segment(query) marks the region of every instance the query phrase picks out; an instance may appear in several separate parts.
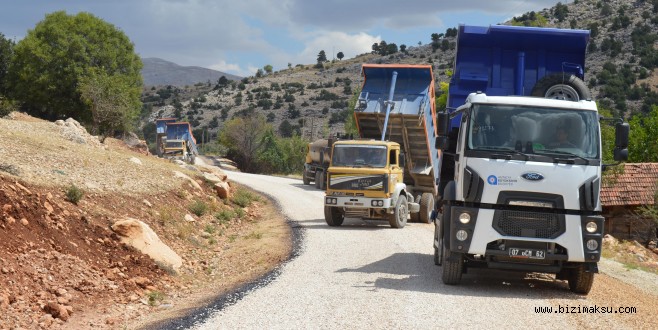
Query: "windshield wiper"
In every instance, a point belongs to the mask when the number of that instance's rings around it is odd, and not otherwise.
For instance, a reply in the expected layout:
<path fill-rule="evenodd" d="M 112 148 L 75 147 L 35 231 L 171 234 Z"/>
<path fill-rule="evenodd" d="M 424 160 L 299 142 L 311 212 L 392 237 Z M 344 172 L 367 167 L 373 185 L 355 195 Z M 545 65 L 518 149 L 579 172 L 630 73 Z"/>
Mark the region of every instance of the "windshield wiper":
<path fill-rule="evenodd" d="M 478 151 L 483 151 L 500 152 L 504 154 L 497 154 L 495 153 L 491 155 L 491 159 L 502 159 L 511 160 L 513 154 L 524 156 L 526 161 L 530 158 L 528 154 L 522 152 L 517 150 L 503 147 L 478 147 L 471 150 Z"/>
<path fill-rule="evenodd" d="M 575 163 L 575 159 L 579 159 L 584 161 L 588 164 L 590 160 L 586 158 L 570 152 L 554 150 L 541 150 L 539 153 L 536 149 L 535 153 L 548 154 L 556 154 L 570 156 L 573 158 L 566 158 L 554 157 L 554 161 L 558 162 L 563 161 L 564 161 L 571 164 Z"/>

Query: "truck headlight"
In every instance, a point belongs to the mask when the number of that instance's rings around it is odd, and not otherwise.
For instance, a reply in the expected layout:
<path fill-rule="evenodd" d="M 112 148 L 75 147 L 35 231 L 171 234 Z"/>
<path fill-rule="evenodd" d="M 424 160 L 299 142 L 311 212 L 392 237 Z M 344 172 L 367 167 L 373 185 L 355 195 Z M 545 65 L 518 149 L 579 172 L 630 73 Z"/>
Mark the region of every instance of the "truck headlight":
<path fill-rule="evenodd" d="M 470 222 L 471 219 L 470 214 L 464 212 L 459 215 L 459 220 L 462 224 L 466 224 Z"/>
<path fill-rule="evenodd" d="M 372 200 L 371 202 L 371 206 L 376 207 L 382 207 L 384 204 L 385 203 L 381 200 Z"/>
<path fill-rule="evenodd" d="M 468 233 L 464 230 L 460 230 L 456 232 L 456 238 L 460 241 L 465 241 L 468 237 Z"/>
<path fill-rule="evenodd" d="M 327 197 L 326 200 L 326 204 L 331 205 L 336 205 L 337 203 L 337 198 Z"/>
<path fill-rule="evenodd" d="M 596 223 L 594 222 L 588 222 L 586 225 L 586 231 L 590 233 L 593 233 L 597 231 L 598 227 Z"/>
<path fill-rule="evenodd" d="M 599 245 L 597 241 L 593 239 L 591 239 L 587 241 L 586 245 L 588 249 L 593 251 L 597 249 Z"/>

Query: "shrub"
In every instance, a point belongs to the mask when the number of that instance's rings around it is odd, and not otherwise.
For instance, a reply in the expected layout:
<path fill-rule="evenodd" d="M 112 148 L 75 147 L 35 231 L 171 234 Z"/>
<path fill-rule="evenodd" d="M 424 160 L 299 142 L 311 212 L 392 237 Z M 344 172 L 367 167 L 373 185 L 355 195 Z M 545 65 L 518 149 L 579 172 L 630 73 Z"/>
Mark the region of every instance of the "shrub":
<path fill-rule="evenodd" d="M 157 291 L 150 291 L 147 295 L 148 299 L 148 303 L 150 306 L 154 306 L 159 305 L 160 302 L 165 299 L 166 296 L 163 292 L 159 291 L 155 290 Z"/>
<path fill-rule="evenodd" d="M 65 192 L 68 201 L 72 202 L 72 203 L 77 205 L 84 195 L 84 192 L 79 188 L 75 185 L 73 184 L 67 188 Z"/>
<path fill-rule="evenodd" d="M 190 204 L 188 208 L 192 213 L 198 216 L 202 216 L 204 214 L 208 211 L 208 205 L 204 202 L 200 200 L 196 200 Z"/>
<path fill-rule="evenodd" d="M 215 214 L 215 217 L 220 223 L 224 223 L 229 221 L 235 217 L 236 217 L 236 213 L 229 209 L 225 209 L 220 211 Z"/>
<path fill-rule="evenodd" d="M 237 204 L 238 206 L 245 207 L 249 206 L 252 202 L 261 200 L 260 199 L 260 198 L 256 195 L 246 190 L 239 188 L 235 193 L 232 199 L 233 203 Z"/>

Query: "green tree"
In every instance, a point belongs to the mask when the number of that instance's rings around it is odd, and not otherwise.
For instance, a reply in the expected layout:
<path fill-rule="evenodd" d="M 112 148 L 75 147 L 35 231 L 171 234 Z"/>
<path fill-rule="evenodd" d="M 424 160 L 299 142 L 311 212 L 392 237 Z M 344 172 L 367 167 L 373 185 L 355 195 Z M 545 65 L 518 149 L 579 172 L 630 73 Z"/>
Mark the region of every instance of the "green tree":
<path fill-rule="evenodd" d="M 242 170 L 248 172 L 254 172 L 257 168 L 256 159 L 262 147 L 262 139 L 267 130 L 271 129 L 271 125 L 267 124 L 264 115 L 250 115 L 252 116 L 237 117 L 226 122 L 219 136 L 219 142 L 228 148 L 230 157 L 237 162 Z"/>
<path fill-rule="evenodd" d="M 379 52 L 379 44 L 377 43 L 373 43 L 372 47 L 371 47 L 373 55 L 374 54 L 375 54 Z"/>
<path fill-rule="evenodd" d="M 553 9 L 553 13 L 558 20 L 560 22 L 564 21 L 564 20 L 569 12 L 568 7 L 560 2 L 559 1 Z"/>
<path fill-rule="evenodd" d="M 630 125 L 629 148 L 629 162 L 658 162 L 658 144 L 655 142 L 658 141 L 658 105 L 653 105 L 651 111 L 646 115 L 637 114 L 629 121 Z"/>
<path fill-rule="evenodd" d="M 279 128 L 279 134 L 283 137 L 291 137 L 293 134 L 293 127 L 288 120 L 283 120 L 280 125 Z"/>
<path fill-rule="evenodd" d="M 0 96 L 5 95 L 7 87 L 6 80 L 6 76 L 9 69 L 9 65 L 13 55 L 14 42 L 10 39 L 6 39 L 2 33 L 0 33 Z"/>
<path fill-rule="evenodd" d="M 223 75 L 218 79 L 218 85 L 222 87 L 223 87 L 229 84 L 229 81 L 227 77 Z"/>
<path fill-rule="evenodd" d="M 100 134 L 103 141 L 106 136 L 111 135 L 116 131 L 127 131 L 131 129 L 132 125 L 139 114 L 141 103 L 139 98 L 140 94 L 140 89 L 131 86 L 130 78 L 124 75 L 118 74 L 109 75 L 107 72 L 99 68 L 90 68 L 87 74 L 81 77 L 80 76 L 78 89 L 81 95 L 81 99 L 90 111 L 92 116 L 92 134 Z"/>
<path fill-rule="evenodd" d="M 13 98 L 22 103 L 22 107 L 30 114 L 50 119 L 72 117 L 86 123 L 92 122 L 92 103 L 81 97 L 81 80 L 90 81 L 107 78 L 124 85 L 113 90 L 127 93 L 117 98 L 130 98 L 125 101 L 126 105 L 134 106 L 138 111 L 141 107 L 139 96 L 134 90 L 141 90 L 142 84 L 141 72 L 142 63 L 128 37 L 116 27 L 89 13 L 82 12 L 75 15 L 67 15 L 63 10 L 49 14 L 16 45 L 7 78 L 10 85 Z"/>
<path fill-rule="evenodd" d="M 341 59 L 345 57 L 344 56 L 343 52 L 338 52 L 336 55 L 339 60 L 343 60 Z"/>
<path fill-rule="evenodd" d="M 327 60 L 326 54 L 324 50 L 321 50 L 318 55 L 317 58 L 317 63 L 320 64 L 328 61 Z"/>
<path fill-rule="evenodd" d="M 406 50 L 407 46 L 405 44 L 401 44 L 399 47 L 400 52 L 406 52 Z"/>
<path fill-rule="evenodd" d="M 267 74 L 271 74 L 273 71 L 273 66 L 269 64 L 268 64 L 266 65 L 265 65 L 263 69 L 264 69 Z"/>

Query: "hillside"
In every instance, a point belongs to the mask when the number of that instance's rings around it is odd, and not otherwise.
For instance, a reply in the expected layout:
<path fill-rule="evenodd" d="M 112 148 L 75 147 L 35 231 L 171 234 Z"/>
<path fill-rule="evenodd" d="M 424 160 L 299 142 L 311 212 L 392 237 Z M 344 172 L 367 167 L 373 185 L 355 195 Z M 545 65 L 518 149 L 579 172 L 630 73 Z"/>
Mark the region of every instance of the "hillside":
<path fill-rule="evenodd" d="M 448 72 L 453 67 L 455 37 L 445 37 L 441 32 L 440 47 L 434 52 L 428 35 L 426 45 L 406 47 L 406 51 L 383 56 L 376 54 L 363 54 L 351 59 L 324 63 L 323 68 L 319 69 L 313 64 L 296 66 L 261 77 L 250 77 L 221 86 L 215 83 L 212 91 L 195 93 L 188 99 L 173 96 L 169 99 L 159 100 L 160 106 L 150 103 L 154 110 L 144 120 L 151 121 L 160 116 L 174 116 L 191 122 L 198 133 L 206 129 L 216 134 L 224 122 L 237 114 L 263 113 L 277 130 L 285 120 L 289 125 L 280 132 L 284 135 L 297 131 L 310 140 L 332 133 L 342 132 L 349 102 L 361 83 L 360 68 L 363 63 L 388 63 L 433 64 L 436 82 L 449 82 Z M 587 57 L 585 79 L 601 106 L 618 114 L 631 115 L 637 112 L 647 112 L 652 104 L 658 104 L 658 75 L 655 69 L 658 65 L 658 18 L 658 0 L 646 1 L 619 1 L 577 0 L 565 5 L 559 4 L 552 8 L 524 14 L 504 24 L 537 25 L 549 27 L 588 29 L 592 31 Z"/>
<path fill-rule="evenodd" d="M 158 58 L 142 58 L 143 66 L 141 71 L 145 86 L 170 85 L 180 87 L 188 85 L 193 85 L 197 83 L 204 83 L 209 81 L 216 82 L 220 77 L 224 76 L 230 80 L 239 80 L 241 77 L 206 68 L 194 66 L 183 66 Z"/>
<path fill-rule="evenodd" d="M 170 316 L 231 290 L 266 273 L 287 257 L 290 250 L 289 228 L 274 206 L 264 198 L 231 182 L 224 172 L 216 167 L 177 164 L 146 154 L 143 142 L 108 138 L 102 143 L 72 119 L 52 123 L 15 112 L 0 120 L 0 267 L 0 329 L 66 328 L 70 329 L 135 328 L 135 324 Z M 216 190 L 215 182 L 230 185 L 228 198 Z M 262 244 L 268 244 L 268 253 L 262 253 Z"/>

